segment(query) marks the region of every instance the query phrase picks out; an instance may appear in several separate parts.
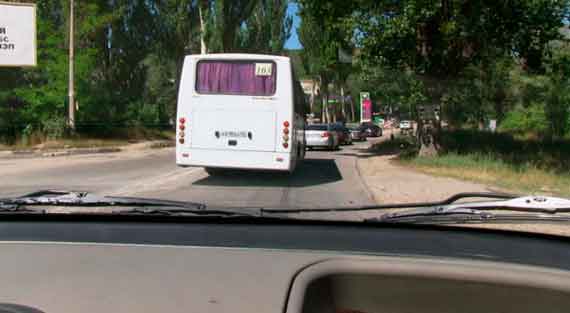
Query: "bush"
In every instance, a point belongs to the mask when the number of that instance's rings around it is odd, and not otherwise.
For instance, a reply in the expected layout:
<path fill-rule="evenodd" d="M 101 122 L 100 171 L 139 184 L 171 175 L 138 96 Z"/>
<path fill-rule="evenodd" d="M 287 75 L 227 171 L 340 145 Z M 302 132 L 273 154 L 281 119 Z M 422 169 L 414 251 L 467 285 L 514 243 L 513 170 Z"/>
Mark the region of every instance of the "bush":
<path fill-rule="evenodd" d="M 63 117 L 57 116 L 42 121 L 42 129 L 48 139 L 58 139 L 63 137 L 65 133 L 67 127 L 66 123 L 66 119 Z"/>
<path fill-rule="evenodd" d="M 150 127 L 158 125 L 160 122 L 160 118 L 159 114 L 158 105 L 145 103 L 141 101 L 133 102 L 128 104 L 128 111 L 127 118 L 130 123 L 134 123 L 138 126 L 145 126 Z"/>
<path fill-rule="evenodd" d="M 519 108 L 507 113 L 504 120 L 498 130 L 515 134 L 522 134 L 535 133 L 543 138 L 548 133 L 550 129 L 549 125 L 550 123 L 543 107 L 538 104 L 534 104 L 527 108 Z"/>

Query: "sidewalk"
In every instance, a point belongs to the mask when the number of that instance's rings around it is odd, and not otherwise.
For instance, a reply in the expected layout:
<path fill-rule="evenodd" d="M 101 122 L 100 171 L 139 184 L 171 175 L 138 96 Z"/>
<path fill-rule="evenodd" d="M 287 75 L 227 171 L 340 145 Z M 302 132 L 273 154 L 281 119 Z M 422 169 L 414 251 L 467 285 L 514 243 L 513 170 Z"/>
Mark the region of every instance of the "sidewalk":
<path fill-rule="evenodd" d="M 97 146 L 82 148 L 36 148 L 0 151 L 0 159 L 27 158 L 54 157 L 77 155 L 97 154 L 108 153 L 115 153 L 125 151 L 133 151 L 166 148 L 175 146 L 175 142 L 168 140 L 157 140 L 153 141 L 149 141 L 118 146 L 109 146 L 97 147 Z"/>
<path fill-rule="evenodd" d="M 480 192 L 501 191 L 495 187 L 460 180 L 452 178 L 430 176 L 398 165 L 394 160 L 397 155 L 378 155 L 373 153 L 361 152 L 358 156 L 357 164 L 361 177 L 378 204 L 413 202 L 436 201 L 442 200 L 452 195 L 463 192 Z M 382 138 L 389 138 L 389 133 Z"/>

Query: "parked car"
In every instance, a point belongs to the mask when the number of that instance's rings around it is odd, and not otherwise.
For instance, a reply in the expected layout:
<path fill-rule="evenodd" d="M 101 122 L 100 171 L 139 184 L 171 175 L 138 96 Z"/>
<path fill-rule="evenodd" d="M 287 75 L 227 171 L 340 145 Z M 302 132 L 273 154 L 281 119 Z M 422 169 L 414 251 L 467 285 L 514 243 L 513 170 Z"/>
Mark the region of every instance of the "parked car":
<path fill-rule="evenodd" d="M 338 149 L 340 143 L 339 138 L 338 132 L 334 130 L 330 124 L 312 124 L 307 126 L 305 133 L 306 141 L 306 146 L 309 150 L 318 147 L 327 148 L 332 150 L 334 149 Z"/>
<path fill-rule="evenodd" d="M 353 127 L 348 130 L 350 130 L 351 140 L 354 141 L 361 141 L 365 140 L 366 137 L 363 130 L 359 127 Z"/>
<path fill-rule="evenodd" d="M 331 124 L 331 128 L 338 133 L 339 139 L 339 144 L 342 145 L 347 145 L 352 144 L 352 140 L 351 136 L 350 131 L 346 126 L 340 123 L 333 123 L 335 124 Z"/>
<path fill-rule="evenodd" d="M 365 122 L 360 125 L 359 128 L 363 133 L 364 137 L 381 137 L 383 134 L 382 128 L 370 122 Z"/>
<path fill-rule="evenodd" d="M 402 129 L 411 129 L 412 127 L 411 121 L 406 120 L 402 120 L 401 122 L 400 120 L 399 128 Z"/>

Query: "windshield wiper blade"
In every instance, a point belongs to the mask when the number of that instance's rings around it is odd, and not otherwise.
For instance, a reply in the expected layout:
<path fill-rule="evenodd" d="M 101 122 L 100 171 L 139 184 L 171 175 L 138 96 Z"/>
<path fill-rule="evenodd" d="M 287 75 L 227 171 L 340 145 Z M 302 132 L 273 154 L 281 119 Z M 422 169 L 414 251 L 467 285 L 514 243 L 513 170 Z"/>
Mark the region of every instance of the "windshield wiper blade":
<path fill-rule="evenodd" d="M 110 212 L 109 214 L 116 215 L 127 215 L 131 216 L 135 215 L 150 216 L 199 216 L 222 217 L 262 217 L 261 211 L 257 209 L 211 209 L 188 209 L 172 207 L 173 208 L 163 207 L 155 207 L 153 208 L 139 208 L 123 210 L 118 210 Z"/>
<path fill-rule="evenodd" d="M 505 221 L 510 220 L 515 221 L 532 220 L 555 221 L 570 221 L 570 216 L 566 215 L 555 215 L 559 213 L 570 213 L 570 200 L 561 198 L 549 197 L 527 196 L 501 201 L 489 201 L 453 204 L 441 206 L 430 207 L 383 214 L 379 217 L 368 219 L 365 221 L 384 222 L 425 223 L 441 222 L 439 223 L 460 223 L 464 222 Z M 499 212 L 518 212 L 508 214 Z"/>
<path fill-rule="evenodd" d="M 206 204 L 192 202 L 180 201 L 126 197 L 99 196 L 86 192 L 64 191 L 45 190 L 32 193 L 19 197 L 0 199 L 0 207 L 9 206 L 67 206 L 98 207 L 102 206 L 157 207 L 175 207 L 189 209 L 201 210 L 206 208 Z"/>
<path fill-rule="evenodd" d="M 31 213 L 54 214 L 95 215 L 148 216 L 175 216 L 179 217 L 186 216 L 233 217 L 262 217 L 261 209 L 233 208 L 207 209 L 206 205 L 201 203 L 155 199 L 126 197 L 98 196 L 84 192 L 62 191 L 46 190 L 25 195 L 20 197 L 0 199 L 0 213 Z M 102 211 L 78 210 L 53 211 L 48 207 L 107 207 L 115 209 Z"/>

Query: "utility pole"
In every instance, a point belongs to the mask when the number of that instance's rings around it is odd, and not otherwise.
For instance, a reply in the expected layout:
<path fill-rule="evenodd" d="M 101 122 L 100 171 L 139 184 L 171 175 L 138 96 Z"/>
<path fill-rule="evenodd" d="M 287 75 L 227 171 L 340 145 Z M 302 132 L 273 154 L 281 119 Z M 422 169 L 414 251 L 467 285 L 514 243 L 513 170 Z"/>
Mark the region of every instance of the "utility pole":
<path fill-rule="evenodd" d="M 345 122 L 346 120 L 347 113 L 346 115 L 345 101 L 344 88 L 344 87 L 342 83 L 341 82 L 340 91 L 340 98 L 342 117 Z"/>
<path fill-rule="evenodd" d="M 208 0 L 200 0 L 198 4 L 199 13 L 200 25 L 200 36 L 201 50 L 201 54 L 206 54 L 207 52 L 207 48 L 205 40 L 206 24 L 206 12 L 204 12 L 208 10 Z"/>
<path fill-rule="evenodd" d="M 74 0 L 70 0 L 69 25 L 69 80 L 68 93 L 69 97 L 68 112 L 68 125 L 71 130 L 75 130 L 75 106 L 74 83 Z"/>

